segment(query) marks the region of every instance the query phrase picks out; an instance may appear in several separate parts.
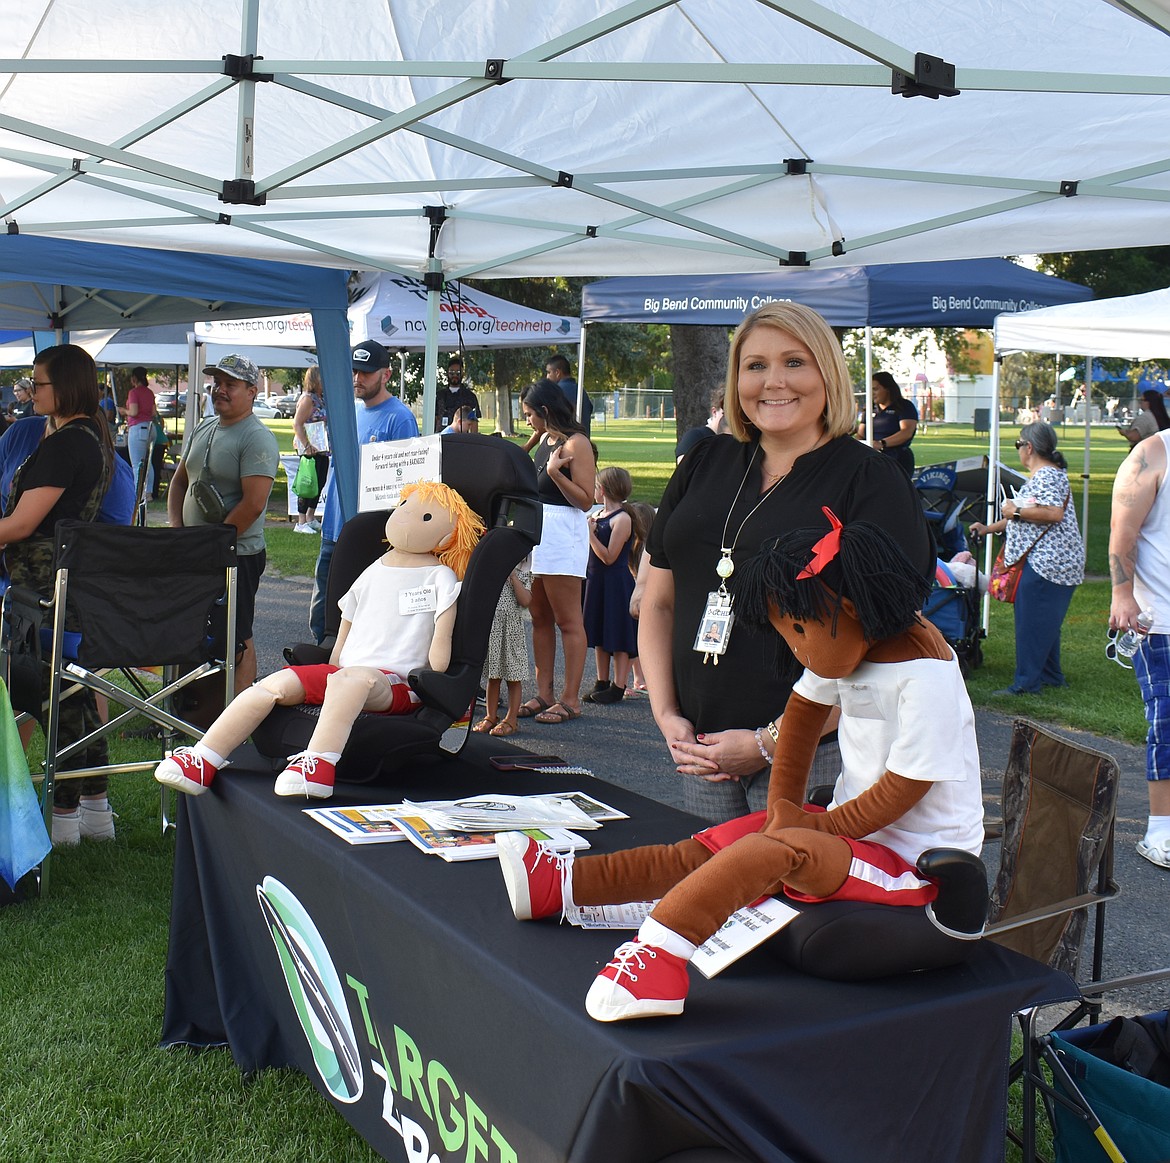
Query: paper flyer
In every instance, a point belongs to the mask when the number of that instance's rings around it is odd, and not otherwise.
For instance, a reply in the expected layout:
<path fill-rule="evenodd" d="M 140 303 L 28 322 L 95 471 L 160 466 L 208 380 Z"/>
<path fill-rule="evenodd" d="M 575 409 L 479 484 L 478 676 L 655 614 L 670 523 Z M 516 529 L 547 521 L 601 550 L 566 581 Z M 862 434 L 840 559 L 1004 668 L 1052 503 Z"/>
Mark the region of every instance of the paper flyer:
<path fill-rule="evenodd" d="M 736 911 L 711 938 L 696 950 L 692 963 L 705 977 L 711 978 L 778 931 L 798 915 L 799 911 L 771 896 L 758 903 Z"/>

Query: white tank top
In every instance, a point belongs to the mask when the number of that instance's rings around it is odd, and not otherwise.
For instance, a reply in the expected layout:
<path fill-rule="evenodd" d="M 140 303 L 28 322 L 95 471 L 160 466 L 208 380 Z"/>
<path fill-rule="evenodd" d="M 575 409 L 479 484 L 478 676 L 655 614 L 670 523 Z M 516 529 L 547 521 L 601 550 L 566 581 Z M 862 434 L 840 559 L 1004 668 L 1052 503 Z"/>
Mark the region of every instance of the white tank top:
<path fill-rule="evenodd" d="M 1141 609 L 1153 609 L 1155 619 L 1151 632 L 1159 634 L 1170 634 L 1170 488 L 1167 483 L 1170 476 L 1170 430 L 1157 432 L 1157 438 L 1161 440 L 1166 458 L 1166 467 L 1154 501 L 1138 535 L 1136 546 L 1136 566 L 1134 584 L 1134 596 Z"/>

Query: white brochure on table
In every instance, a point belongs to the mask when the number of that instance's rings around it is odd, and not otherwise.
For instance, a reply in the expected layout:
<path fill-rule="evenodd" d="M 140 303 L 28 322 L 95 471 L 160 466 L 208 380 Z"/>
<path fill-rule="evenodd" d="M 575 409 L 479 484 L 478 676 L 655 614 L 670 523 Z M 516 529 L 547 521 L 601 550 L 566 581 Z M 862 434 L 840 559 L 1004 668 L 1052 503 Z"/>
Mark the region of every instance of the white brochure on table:
<path fill-rule="evenodd" d="M 397 505 L 403 486 L 421 481 L 441 481 L 441 438 L 438 434 L 389 442 L 362 444 L 360 451 L 358 512 L 363 512 L 393 508 Z"/>

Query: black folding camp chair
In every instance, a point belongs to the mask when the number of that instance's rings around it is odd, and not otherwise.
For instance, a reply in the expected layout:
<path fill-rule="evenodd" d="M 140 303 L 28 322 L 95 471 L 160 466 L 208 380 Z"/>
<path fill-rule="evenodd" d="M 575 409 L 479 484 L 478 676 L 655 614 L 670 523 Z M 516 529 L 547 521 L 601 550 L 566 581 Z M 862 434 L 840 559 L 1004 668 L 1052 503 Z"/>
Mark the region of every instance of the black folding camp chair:
<path fill-rule="evenodd" d="M 162 728 L 162 752 L 178 734 L 198 739 L 202 732 L 172 711 L 173 696 L 198 679 L 221 673 L 227 700 L 234 685 L 235 652 L 224 647 L 235 638 L 236 529 L 225 525 L 175 529 L 124 527 L 64 520 L 56 525 L 55 582 L 51 597 L 13 586 L 4 598 L 6 674 L 14 707 L 42 719 L 46 740 L 41 795 L 46 824 L 50 824 L 55 780 L 128 771 L 153 771 L 158 759 L 117 764 L 91 762 L 104 751 L 104 738 L 141 714 Z M 86 733 L 65 743 L 61 741 L 63 706 L 75 709 L 98 693 L 127 708 L 102 725 L 92 713 L 83 715 Z M 152 694 L 132 672 L 143 667 L 163 667 L 163 686 Z M 127 676 L 124 687 L 110 681 L 110 670 Z M 42 892 L 47 882 L 46 867 L 42 866 Z"/>

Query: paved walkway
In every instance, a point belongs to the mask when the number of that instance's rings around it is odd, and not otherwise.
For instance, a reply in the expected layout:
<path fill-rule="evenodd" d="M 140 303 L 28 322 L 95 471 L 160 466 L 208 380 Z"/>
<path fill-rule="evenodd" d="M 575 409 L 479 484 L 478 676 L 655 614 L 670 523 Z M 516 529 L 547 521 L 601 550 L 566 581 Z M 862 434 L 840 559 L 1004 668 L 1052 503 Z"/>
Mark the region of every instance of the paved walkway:
<path fill-rule="evenodd" d="M 1116 877 L 1123 891 L 1120 900 L 1108 908 L 1105 974 L 1110 977 L 1170 966 L 1170 871 L 1158 869 L 1137 855 L 1134 846 L 1144 831 L 1147 812 L 1143 748 L 1057 727 L 1057 732 L 1117 757 L 1122 773 L 1117 826 Z M 674 773 L 645 697 L 606 707 L 586 705 L 583 717 L 560 725 L 542 725 L 523 719 L 520 732 L 509 741 L 541 753 L 554 753 L 590 769 L 599 777 L 673 806 L 682 808 L 681 777 Z M 281 651 L 286 644 L 307 640 L 307 614 L 311 585 L 308 580 L 265 577 L 258 594 L 256 632 L 260 675 L 283 665 Z M 1007 757 L 1012 726 L 1011 716 L 979 710 L 976 719 L 989 816 L 998 816 L 999 784 Z M 1169 981 L 1114 995 L 1113 1007 L 1117 1012 L 1136 1013 L 1166 1008 L 1170 1003 Z M 592 679 L 592 662 L 587 664 L 587 685 Z"/>

